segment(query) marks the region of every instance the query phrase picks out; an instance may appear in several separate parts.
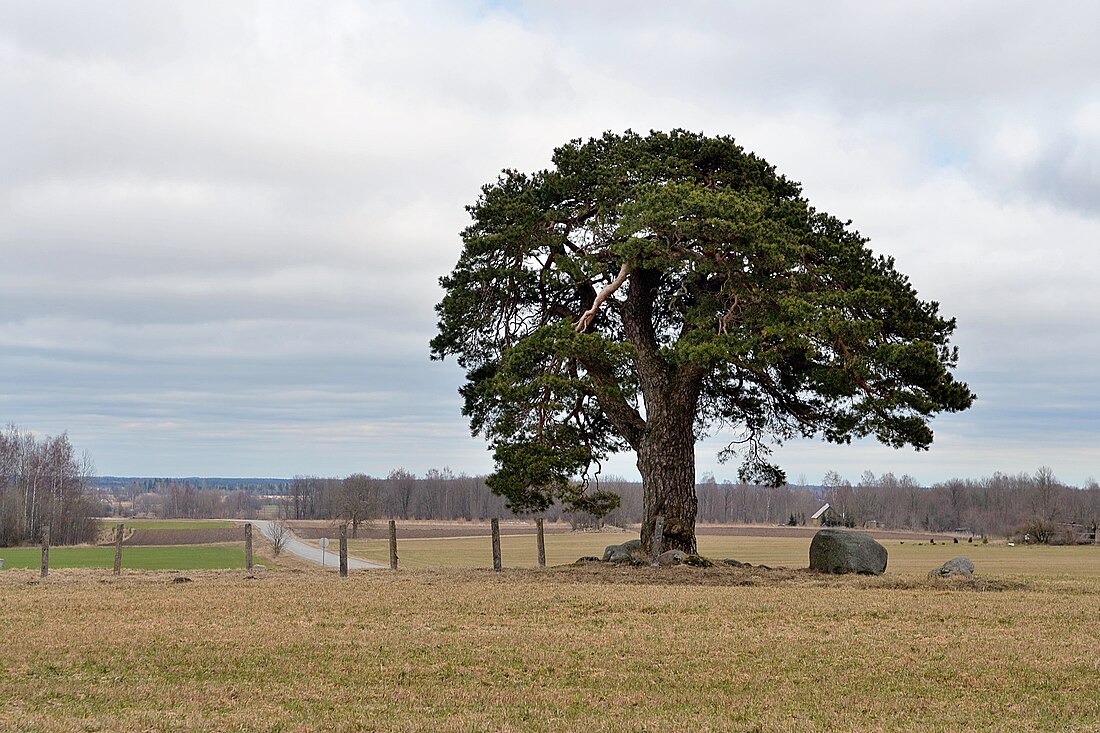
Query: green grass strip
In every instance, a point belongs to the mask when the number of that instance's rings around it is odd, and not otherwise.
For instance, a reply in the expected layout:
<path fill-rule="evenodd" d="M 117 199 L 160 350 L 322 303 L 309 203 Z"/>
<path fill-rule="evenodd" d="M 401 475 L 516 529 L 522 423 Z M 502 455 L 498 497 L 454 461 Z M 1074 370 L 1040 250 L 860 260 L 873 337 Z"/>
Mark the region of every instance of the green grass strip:
<path fill-rule="evenodd" d="M 153 546 L 123 547 L 122 567 L 126 569 L 161 570 L 226 569 L 244 567 L 244 547 L 217 545 Z M 51 568 L 113 568 L 114 547 L 82 547 L 55 547 L 50 549 L 49 562 Z M 0 548 L 0 557 L 3 561 L 4 569 L 39 569 L 41 562 L 41 549 L 34 547 Z"/>

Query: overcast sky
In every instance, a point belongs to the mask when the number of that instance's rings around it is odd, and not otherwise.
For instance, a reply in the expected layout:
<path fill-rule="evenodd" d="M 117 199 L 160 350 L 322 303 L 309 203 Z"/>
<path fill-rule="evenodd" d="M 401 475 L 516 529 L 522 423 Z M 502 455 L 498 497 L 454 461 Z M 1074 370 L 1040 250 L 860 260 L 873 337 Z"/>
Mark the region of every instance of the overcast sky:
<path fill-rule="evenodd" d="M 439 468 L 478 474 L 492 469 L 483 441 L 469 436 L 456 392 L 463 376 L 455 364 L 428 361 L 439 278 L 456 263 L 468 205 L 502 168 L 541 169 L 556 145 L 608 131 L 685 129 L 732 136 L 802 184 L 811 203 L 859 228 L 876 252 L 893 256 L 921 295 L 958 319 L 959 374 L 980 397 L 970 412 L 938 418 L 931 452 L 793 442 L 775 453 L 791 479 L 817 483 L 830 469 L 855 482 L 862 471 L 908 473 L 921 482 L 1050 468 L 1068 484 L 1100 475 L 1100 147 L 1100 4 L 1092 2 L 935 1 L 602 2 L 200 2 L 0 0 L 0 420 L 42 434 L 67 433 L 105 475 L 325 476 Z M 737 465 L 715 463 L 720 437 L 699 444 L 699 473 L 734 479 Z M 623 456 L 605 470 L 634 478 L 633 456 Z"/>

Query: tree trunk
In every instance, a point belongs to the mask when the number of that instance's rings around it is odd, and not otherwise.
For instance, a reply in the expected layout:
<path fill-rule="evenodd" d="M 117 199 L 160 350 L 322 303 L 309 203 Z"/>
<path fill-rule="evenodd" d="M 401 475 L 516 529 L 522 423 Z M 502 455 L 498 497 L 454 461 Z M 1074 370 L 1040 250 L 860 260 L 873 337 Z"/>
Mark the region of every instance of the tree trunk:
<path fill-rule="evenodd" d="M 635 353 L 635 366 L 642 392 L 645 410 L 643 427 L 637 426 L 643 420 L 634 410 L 614 409 L 606 410 L 609 417 L 637 454 L 637 465 L 643 482 L 643 520 L 641 532 L 642 548 L 651 549 L 656 516 L 664 516 L 663 542 L 659 550 L 677 549 L 690 554 L 696 554 L 695 524 L 698 506 L 695 490 L 695 420 L 704 374 L 701 368 L 687 364 L 670 363 L 662 353 L 656 329 L 653 308 L 661 277 L 655 270 L 637 269 L 632 274 L 626 300 L 620 307 L 624 332 Z"/>
<path fill-rule="evenodd" d="M 678 420 L 662 411 L 648 416 L 648 428 L 646 438 L 637 450 L 637 465 L 642 478 L 643 490 L 643 521 L 641 531 L 641 546 L 648 549 L 651 545 L 656 517 L 664 516 L 664 541 L 660 552 L 674 549 L 693 554 L 697 553 L 695 526 L 698 505 L 695 489 L 695 464 L 693 420 L 695 414 L 693 409 L 685 420 L 683 415 Z"/>

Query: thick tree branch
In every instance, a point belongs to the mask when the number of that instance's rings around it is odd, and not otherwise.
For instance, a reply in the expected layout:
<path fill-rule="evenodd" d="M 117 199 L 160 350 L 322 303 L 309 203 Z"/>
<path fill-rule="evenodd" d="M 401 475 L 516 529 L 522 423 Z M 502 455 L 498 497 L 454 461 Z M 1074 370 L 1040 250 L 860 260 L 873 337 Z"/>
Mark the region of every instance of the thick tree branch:
<path fill-rule="evenodd" d="M 630 272 L 628 263 L 624 262 L 615 280 L 608 284 L 596 297 L 590 308 L 584 312 L 574 326 L 576 332 L 580 333 L 586 331 L 588 327 L 594 319 L 601 305 L 615 292 L 623 285 L 628 278 Z"/>
<path fill-rule="evenodd" d="M 594 370 L 589 369 L 589 373 L 593 379 L 601 388 L 594 395 L 600 407 L 619 433 L 633 449 L 637 450 L 643 438 L 646 428 L 646 421 L 635 408 L 630 405 L 620 394 L 614 394 L 614 388 L 618 385 L 613 376 Z"/>
<path fill-rule="evenodd" d="M 595 384 L 596 388 L 591 394 L 596 400 L 600 408 L 618 432 L 635 451 L 642 440 L 646 427 L 646 421 L 634 407 L 628 402 L 621 389 L 613 368 L 609 363 L 597 357 L 587 359 L 582 357 L 577 360 Z"/>
<path fill-rule="evenodd" d="M 729 326 L 735 316 L 735 314 L 740 302 L 739 297 L 735 292 L 732 303 L 724 315 L 719 320 L 719 325 L 718 332 L 721 334 L 728 334 L 729 330 Z"/>
<path fill-rule="evenodd" d="M 655 273 L 647 270 L 638 270 L 631 281 L 631 285 L 626 298 L 626 306 L 623 310 L 623 325 L 625 338 L 635 350 L 637 356 L 636 365 L 644 389 L 644 385 L 661 386 L 667 383 L 667 365 L 661 356 L 653 324 L 653 305 L 655 286 Z"/>
<path fill-rule="evenodd" d="M 859 372 L 854 362 L 856 361 L 853 357 L 850 350 L 841 338 L 838 335 L 835 339 L 835 344 L 845 361 L 845 368 L 858 386 L 867 394 L 873 396 L 878 396 L 879 392 L 875 388 L 868 384 Z"/>

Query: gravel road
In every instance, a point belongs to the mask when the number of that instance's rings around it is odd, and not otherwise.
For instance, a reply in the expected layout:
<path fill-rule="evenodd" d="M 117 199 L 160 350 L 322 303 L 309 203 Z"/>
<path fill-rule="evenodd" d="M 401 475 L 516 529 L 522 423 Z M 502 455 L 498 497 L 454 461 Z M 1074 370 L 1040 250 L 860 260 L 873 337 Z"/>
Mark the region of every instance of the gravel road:
<path fill-rule="evenodd" d="M 301 541 L 293 532 L 289 533 L 282 550 L 320 566 L 335 568 L 339 567 L 338 541 L 334 537 L 329 550 L 323 551 L 318 547 Z M 348 570 L 367 570 L 388 568 L 389 566 L 362 560 L 348 556 Z M 266 520 L 254 520 L 253 523 L 264 537 L 271 539 L 274 531 L 274 522 Z"/>

